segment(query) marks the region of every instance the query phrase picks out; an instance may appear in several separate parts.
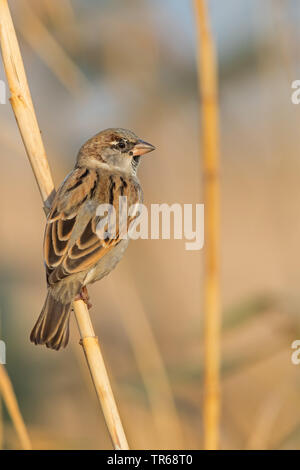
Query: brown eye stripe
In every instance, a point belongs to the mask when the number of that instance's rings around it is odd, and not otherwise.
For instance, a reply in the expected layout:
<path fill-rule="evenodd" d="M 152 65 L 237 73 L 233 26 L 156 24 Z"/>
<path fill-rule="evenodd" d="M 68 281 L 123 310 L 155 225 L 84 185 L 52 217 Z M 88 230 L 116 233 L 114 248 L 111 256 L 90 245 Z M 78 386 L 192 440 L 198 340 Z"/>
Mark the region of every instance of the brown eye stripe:
<path fill-rule="evenodd" d="M 119 150 L 122 153 L 127 153 L 135 146 L 136 142 L 130 141 L 125 138 L 120 137 L 116 135 L 111 135 L 110 140 L 111 144 L 110 144 L 112 148 Z"/>
<path fill-rule="evenodd" d="M 135 144 L 134 142 L 126 141 L 126 143 L 125 147 L 121 149 L 121 153 L 127 153 L 133 148 Z"/>

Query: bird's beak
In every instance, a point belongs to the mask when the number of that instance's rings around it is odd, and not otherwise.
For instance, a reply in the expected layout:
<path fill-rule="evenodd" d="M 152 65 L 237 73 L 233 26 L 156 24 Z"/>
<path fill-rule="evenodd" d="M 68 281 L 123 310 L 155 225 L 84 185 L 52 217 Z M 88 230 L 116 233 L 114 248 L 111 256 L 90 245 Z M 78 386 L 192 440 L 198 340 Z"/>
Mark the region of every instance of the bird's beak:
<path fill-rule="evenodd" d="M 137 144 L 134 147 L 132 151 L 133 152 L 133 156 L 141 156 L 154 150 L 155 150 L 155 147 L 153 145 L 142 140 L 139 140 Z"/>

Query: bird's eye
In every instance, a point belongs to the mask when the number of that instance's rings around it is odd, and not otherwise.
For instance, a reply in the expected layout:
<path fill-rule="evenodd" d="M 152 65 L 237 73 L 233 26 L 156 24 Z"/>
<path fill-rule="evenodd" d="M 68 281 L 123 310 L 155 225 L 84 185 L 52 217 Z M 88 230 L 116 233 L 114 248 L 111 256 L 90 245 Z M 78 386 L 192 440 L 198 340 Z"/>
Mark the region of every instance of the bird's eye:
<path fill-rule="evenodd" d="M 122 139 L 120 139 L 117 145 L 118 148 L 122 150 L 123 149 L 126 147 L 126 142 Z"/>

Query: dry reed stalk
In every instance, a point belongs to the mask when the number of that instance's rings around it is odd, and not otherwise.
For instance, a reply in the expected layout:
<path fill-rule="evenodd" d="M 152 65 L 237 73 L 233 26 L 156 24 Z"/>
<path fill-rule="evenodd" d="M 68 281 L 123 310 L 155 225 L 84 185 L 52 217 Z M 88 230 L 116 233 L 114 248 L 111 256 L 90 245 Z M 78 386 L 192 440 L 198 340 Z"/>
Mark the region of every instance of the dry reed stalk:
<path fill-rule="evenodd" d="M 0 363 L 0 392 L 6 405 L 8 411 L 10 415 L 16 431 L 21 443 L 22 449 L 27 450 L 31 450 L 32 448 L 28 433 L 22 417 L 12 385 L 6 370 L 4 366 Z"/>
<path fill-rule="evenodd" d="M 55 192 L 50 170 L 47 160 L 29 89 L 21 55 L 8 5 L 6 0 L 0 0 L 1 49 L 7 78 L 11 94 L 10 100 L 28 156 L 46 209 L 48 209 Z M 72 302 L 81 337 L 81 341 L 95 387 L 104 415 L 109 432 L 115 449 L 128 449 L 128 445 L 114 398 L 112 394 L 109 380 L 103 362 L 97 338 L 94 332 L 87 307 L 82 300 Z"/>
<path fill-rule="evenodd" d="M 204 284 L 204 408 L 204 443 L 205 449 L 217 449 L 219 445 L 220 393 L 220 339 L 221 317 L 219 277 L 220 268 L 219 264 L 220 226 L 220 197 L 219 168 L 219 137 L 217 83 L 217 68 L 214 43 L 210 28 L 209 17 L 205 0 L 194 0 L 194 4 L 197 34 L 197 57 L 199 92 L 201 97 L 202 115 L 202 138 L 204 185 L 205 222 L 205 261 Z"/>
<path fill-rule="evenodd" d="M 24 39 L 70 93 L 77 95 L 84 89 L 90 88 L 90 83 L 84 74 L 67 53 L 48 30 L 39 17 L 27 2 L 22 2 L 22 19 L 18 26 L 18 30 L 22 35 Z"/>

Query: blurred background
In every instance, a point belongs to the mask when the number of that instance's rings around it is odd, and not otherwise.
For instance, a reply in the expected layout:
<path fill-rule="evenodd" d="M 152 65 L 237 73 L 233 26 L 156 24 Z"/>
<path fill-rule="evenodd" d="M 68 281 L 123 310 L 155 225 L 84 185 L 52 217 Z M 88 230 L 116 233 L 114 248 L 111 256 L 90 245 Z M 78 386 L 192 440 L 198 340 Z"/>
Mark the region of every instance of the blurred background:
<path fill-rule="evenodd" d="M 210 0 L 208 4 L 218 52 L 221 114 L 222 284 L 223 327 L 222 334 L 222 394 L 221 449 L 283 449 L 300 448 L 300 367 L 291 363 L 291 343 L 300 337 L 300 272 L 298 258 L 300 231 L 299 139 L 300 107 L 291 103 L 291 82 L 299 78 L 300 10 L 298 0 Z M 202 184 L 199 135 L 200 131 L 195 54 L 195 28 L 192 2 L 188 0 L 110 0 L 10 0 L 10 4 L 49 161 L 57 186 L 72 168 L 79 148 L 86 139 L 106 127 L 126 127 L 156 146 L 157 150 L 143 161 L 139 173 L 146 203 L 202 203 Z M 198 449 L 203 447 L 202 405 L 203 393 L 203 252 L 185 251 L 184 240 L 139 240 L 131 243 L 124 259 L 110 276 L 89 288 L 93 307 L 91 312 L 131 447 L 138 449 Z M 111 444 L 85 364 L 74 319 L 71 326 L 71 343 L 67 349 L 58 353 L 30 344 L 28 335 L 43 305 L 46 289 L 42 253 L 44 216 L 38 191 L 8 100 L 6 105 L 0 105 L 1 191 L 0 299 L 1 337 L 7 345 L 7 368 L 35 449 L 111 449 Z M 2 448 L 17 449 L 20 444 L 3 406 L 0 415 L 0 441 Z M 0 78 L 6 80 L 1 63 Z"/>

